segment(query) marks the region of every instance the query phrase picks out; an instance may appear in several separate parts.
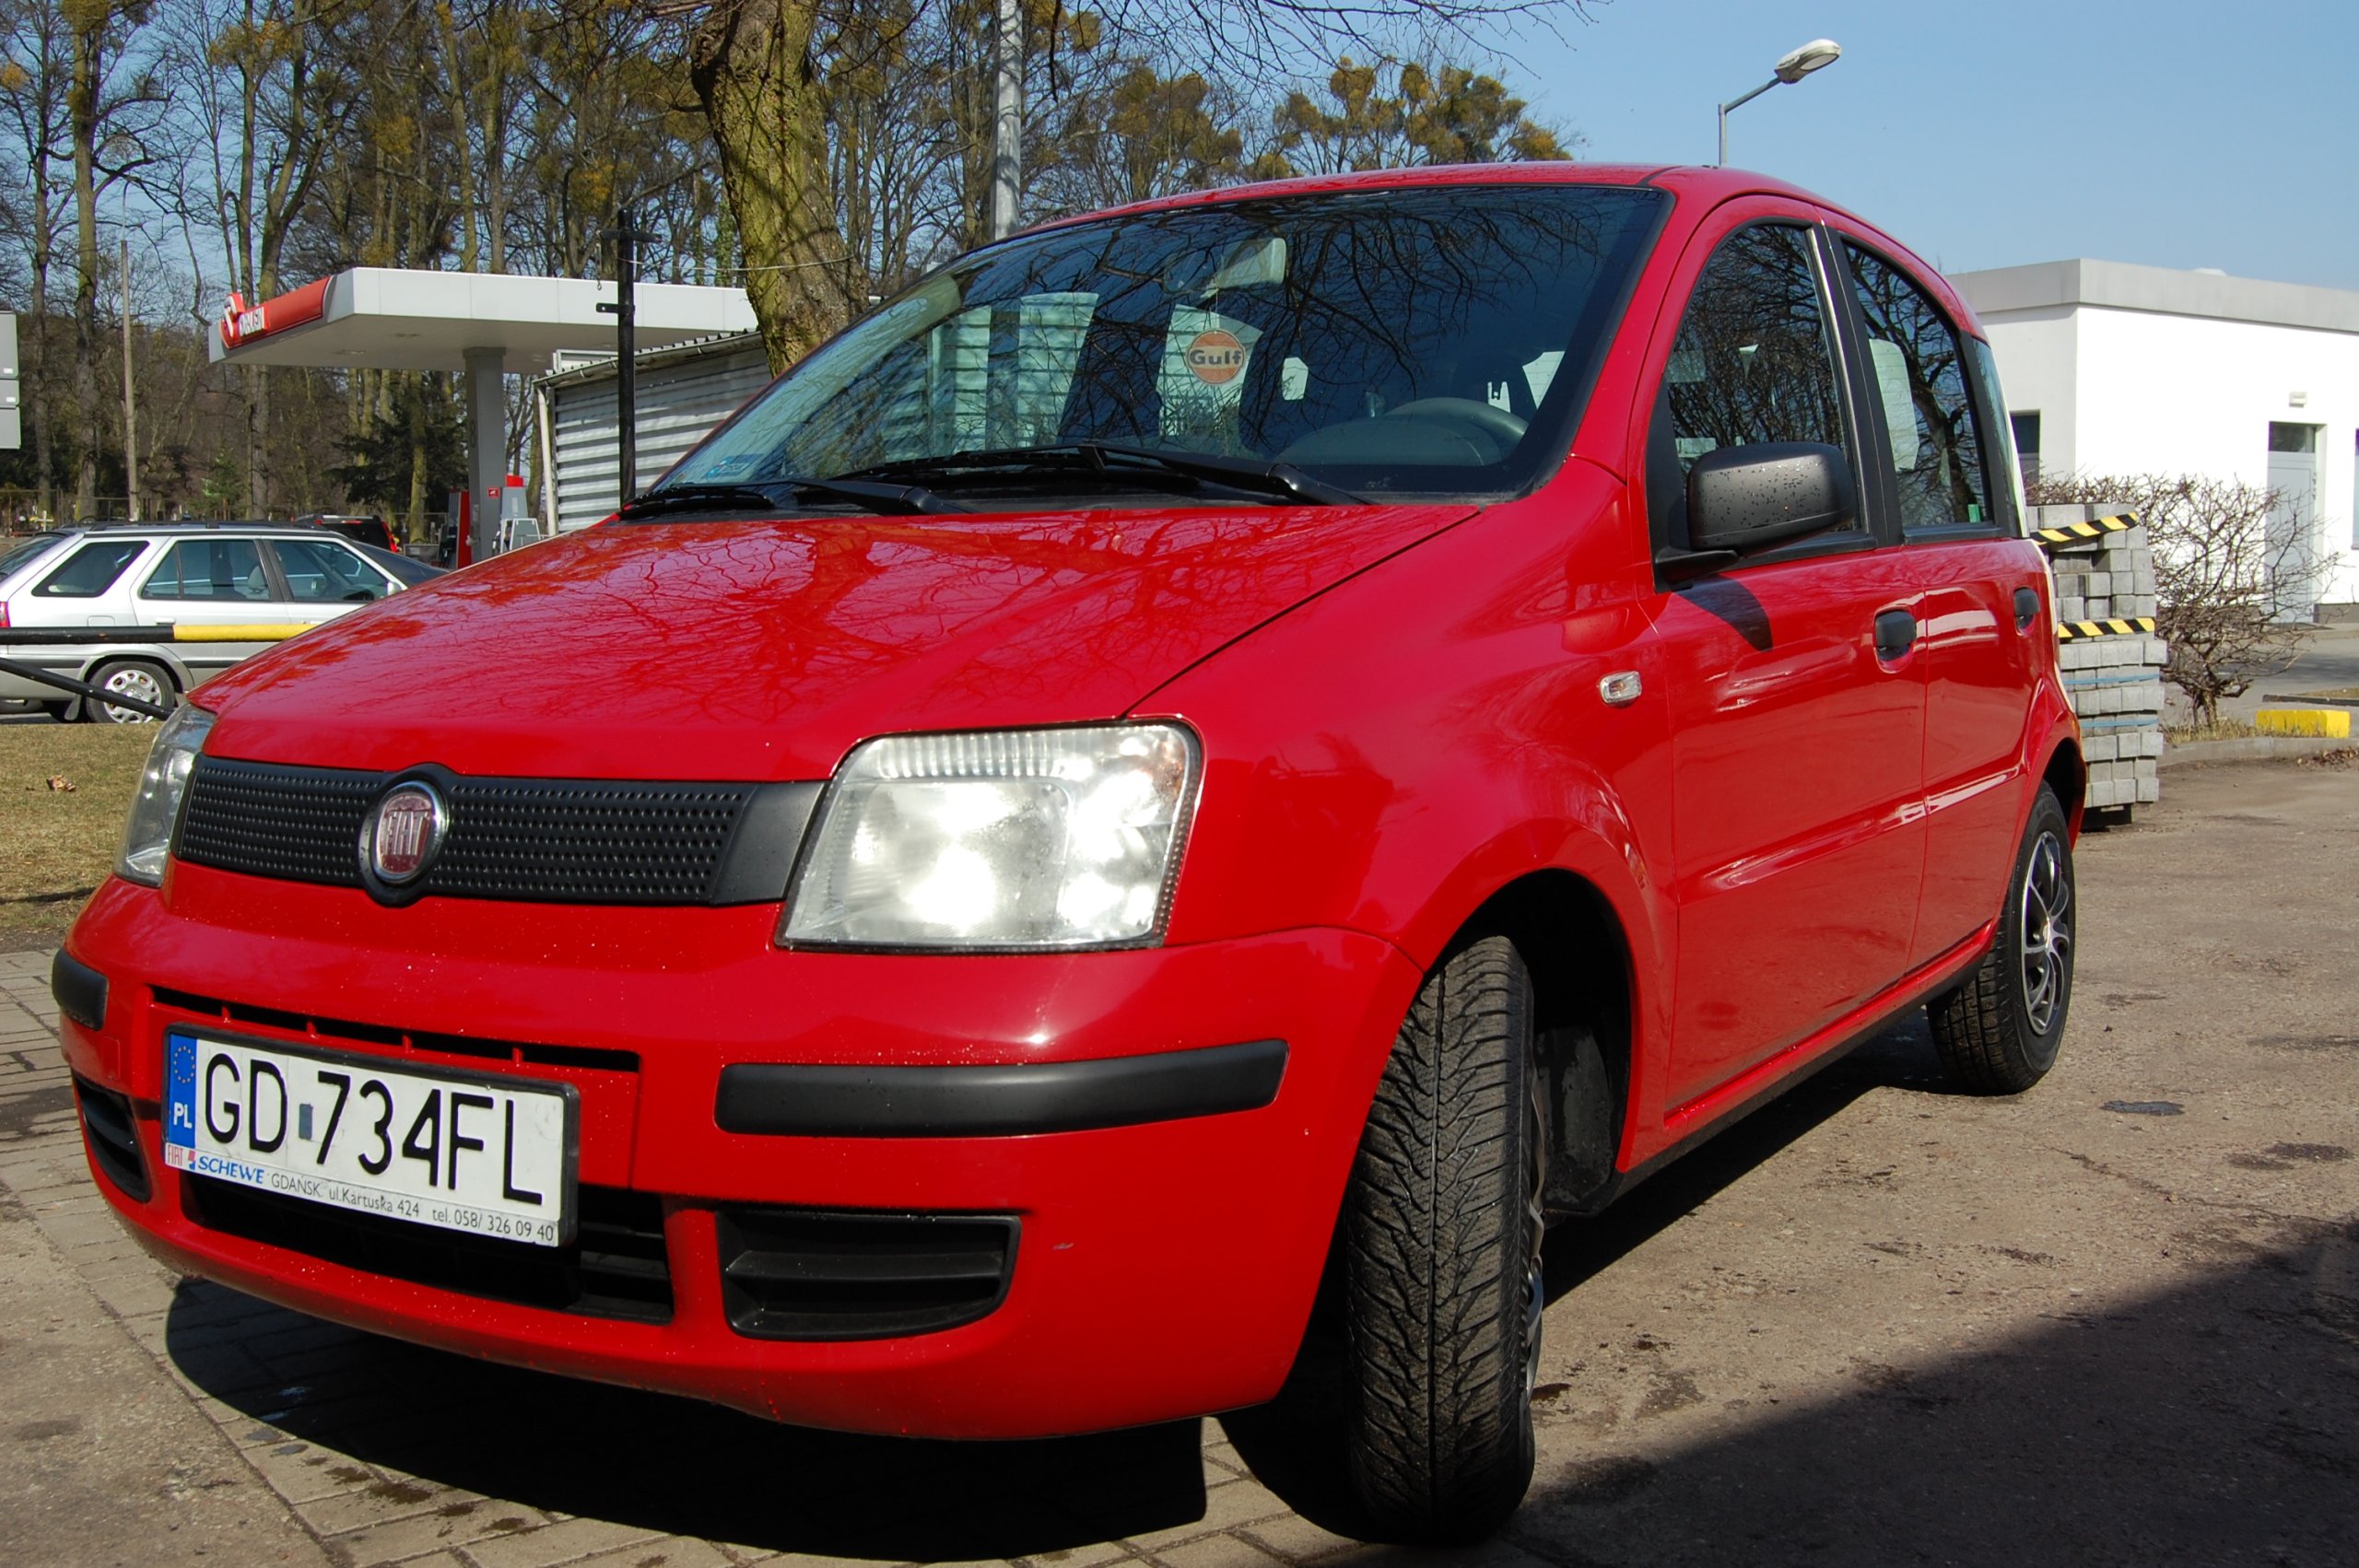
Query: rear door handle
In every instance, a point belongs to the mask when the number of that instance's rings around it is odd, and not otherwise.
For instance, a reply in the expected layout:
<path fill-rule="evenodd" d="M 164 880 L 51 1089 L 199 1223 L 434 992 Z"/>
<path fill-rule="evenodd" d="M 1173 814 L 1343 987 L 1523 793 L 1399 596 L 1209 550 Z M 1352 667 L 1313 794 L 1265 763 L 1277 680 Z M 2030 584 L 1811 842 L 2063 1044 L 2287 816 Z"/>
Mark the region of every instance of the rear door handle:
<path fill-rule="evenodd" d="M 2013 608 L 2019 631 L 2029 629 L 2039 610 L 2039 598 L 2031 588 L 2024 587 L 2015 590 L 2013 598 Z"/>
<path fill-rule="evenodd" d="M 1917 638 L 1918 626 L 1913 612 L 1904 609 L 1891 609 L 1879 613 L 1875 619 L 1875 647 L 1879 660 L 1887 663 L 1896 661 L 1907 654 Z"/>

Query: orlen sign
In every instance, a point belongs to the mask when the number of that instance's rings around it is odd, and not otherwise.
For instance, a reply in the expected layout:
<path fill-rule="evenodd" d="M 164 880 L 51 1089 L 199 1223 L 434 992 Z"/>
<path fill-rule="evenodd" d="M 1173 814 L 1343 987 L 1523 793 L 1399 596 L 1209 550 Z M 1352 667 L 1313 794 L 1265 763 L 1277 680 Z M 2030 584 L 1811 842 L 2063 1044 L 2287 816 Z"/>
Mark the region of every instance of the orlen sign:
<path fill-rule="evenodd" d="M 231 292 L 219 327 L 224 348 L 230 349 L 267 334 L 320 320 L 323 314 L 329 279 L 322 279 L 294 291 L 249 306 L 239 293 Z"/>

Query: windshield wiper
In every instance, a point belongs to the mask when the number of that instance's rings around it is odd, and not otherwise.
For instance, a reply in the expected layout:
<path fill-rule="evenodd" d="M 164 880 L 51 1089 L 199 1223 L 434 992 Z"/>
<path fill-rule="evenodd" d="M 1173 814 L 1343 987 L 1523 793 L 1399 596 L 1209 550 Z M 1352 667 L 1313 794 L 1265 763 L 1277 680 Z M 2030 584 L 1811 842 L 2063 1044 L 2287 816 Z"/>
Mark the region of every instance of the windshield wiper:
<path fill-rule="evenodd" d="M 1099 476 L 1120 478 L 1122 472 L 1110 460 L 1133 462 L 1161 471 L 1310 504 L 1332 505 L 1367 504 L 1363 497 L 1320 480 L 1284 462 L 1145 447 L 1096 440 L 1075 440 L 1032 447 L 973 451 L 880 463 L 838 477 L 842 482 L 918 473 L 941 480 L 968 471 L 1045 469 L 1071 472 L 1078 469 Z"/>
<path fill-rule="evenodd" d="M 1144 447 L 1090 440 L 1060 444 L 1083 454 L 1103 469 L 1108 457 L 1144 462 L 1172 472 L 1258 488 L 1314 505 L 1366 505 L 1364 497 L 1317 479 L 1285 462 Z"/>
<path fill-rule="evenodd" d="M 827 479 L 799 477 L 756 484 L 710 484 L 672 486 L 651 491 L 630 501 L 618 511 L 619 519 L 632 521 L 678 511 L 776 510 L 782 505 L 778 491 L 809 492 L 854 501 L 872 512 L 893 515 L 939 514 L 956 509 L 921 486 L 873 482 L 851 478 Z"/>

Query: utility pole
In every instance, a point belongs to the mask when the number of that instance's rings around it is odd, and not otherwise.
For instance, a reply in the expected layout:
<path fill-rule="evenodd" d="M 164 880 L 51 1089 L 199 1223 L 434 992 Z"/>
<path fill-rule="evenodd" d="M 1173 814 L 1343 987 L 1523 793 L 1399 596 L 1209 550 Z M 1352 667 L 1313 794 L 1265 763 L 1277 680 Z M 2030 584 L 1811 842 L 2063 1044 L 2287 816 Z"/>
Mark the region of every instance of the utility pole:
<path fill-rule="evenodd" d="M 990 238 L 998 240 L 1015 232 L 1017 225 L 1022 118 L 1021 13 L 1016 0 L 997 0 L 995 50 L 995 107 L 992 183 L 989 208 Z"/>
<path fill-rule="evenodd" d="M 133 352 L 133 330 L 130 251 L 126 236 L 121 245 L 121 281 L 123 332 L 124 445 L 128 519 L 134 522 L 141 521 Z"/>
<path fill-rule="evenodd" d="M 616 224 L 603 235 L 616 244 L 616 302 L 598 304 L 597 310 L 616 316 L 618 455 L 619 486 L 617 505 L 627 504 L 636 495 L 635 409 L 635 306 L 636 240 L 641 237 L 630 207 L 618 211 Z"/>

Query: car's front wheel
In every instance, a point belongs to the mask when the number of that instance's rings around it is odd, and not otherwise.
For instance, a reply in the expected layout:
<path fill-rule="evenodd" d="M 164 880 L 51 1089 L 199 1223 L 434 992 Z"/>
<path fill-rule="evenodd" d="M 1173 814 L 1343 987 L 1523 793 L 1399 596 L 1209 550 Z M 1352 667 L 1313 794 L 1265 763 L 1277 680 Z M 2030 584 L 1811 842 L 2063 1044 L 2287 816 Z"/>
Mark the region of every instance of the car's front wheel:
<path fill-rule="evenodd" d="M 2054 1066 L 2068 1016 L 2077 944 L 2078 913 L 2069 822 L 2054 792 L 2043 784 L 2029 815 L 1993 943 L 1967 981 L 1927 1004 L 1933 1039 L 1944 1068 L 1958 1085 L 1979 1094 L 2011 1094 L 2031 1088 Z"/>
<path fill-rule="evenodd" d="M 1348 1457 L 1355 1489 L 1379 1533 L 1403 1541 L 1443 1543 L 1476 1540 L 1496 1529 L 1521 1501 L 1534 1464 L 1530 1396 L 1540 1344 L 1546 1115 L 1536 1062 L 1532 989 L 1525 966 L 1511 942 L 1495 936 L 1460 949 L 1428 977 L 1402 1026 L 1376 1097 L 1353 1172 L 1344 1220 Z"/>

